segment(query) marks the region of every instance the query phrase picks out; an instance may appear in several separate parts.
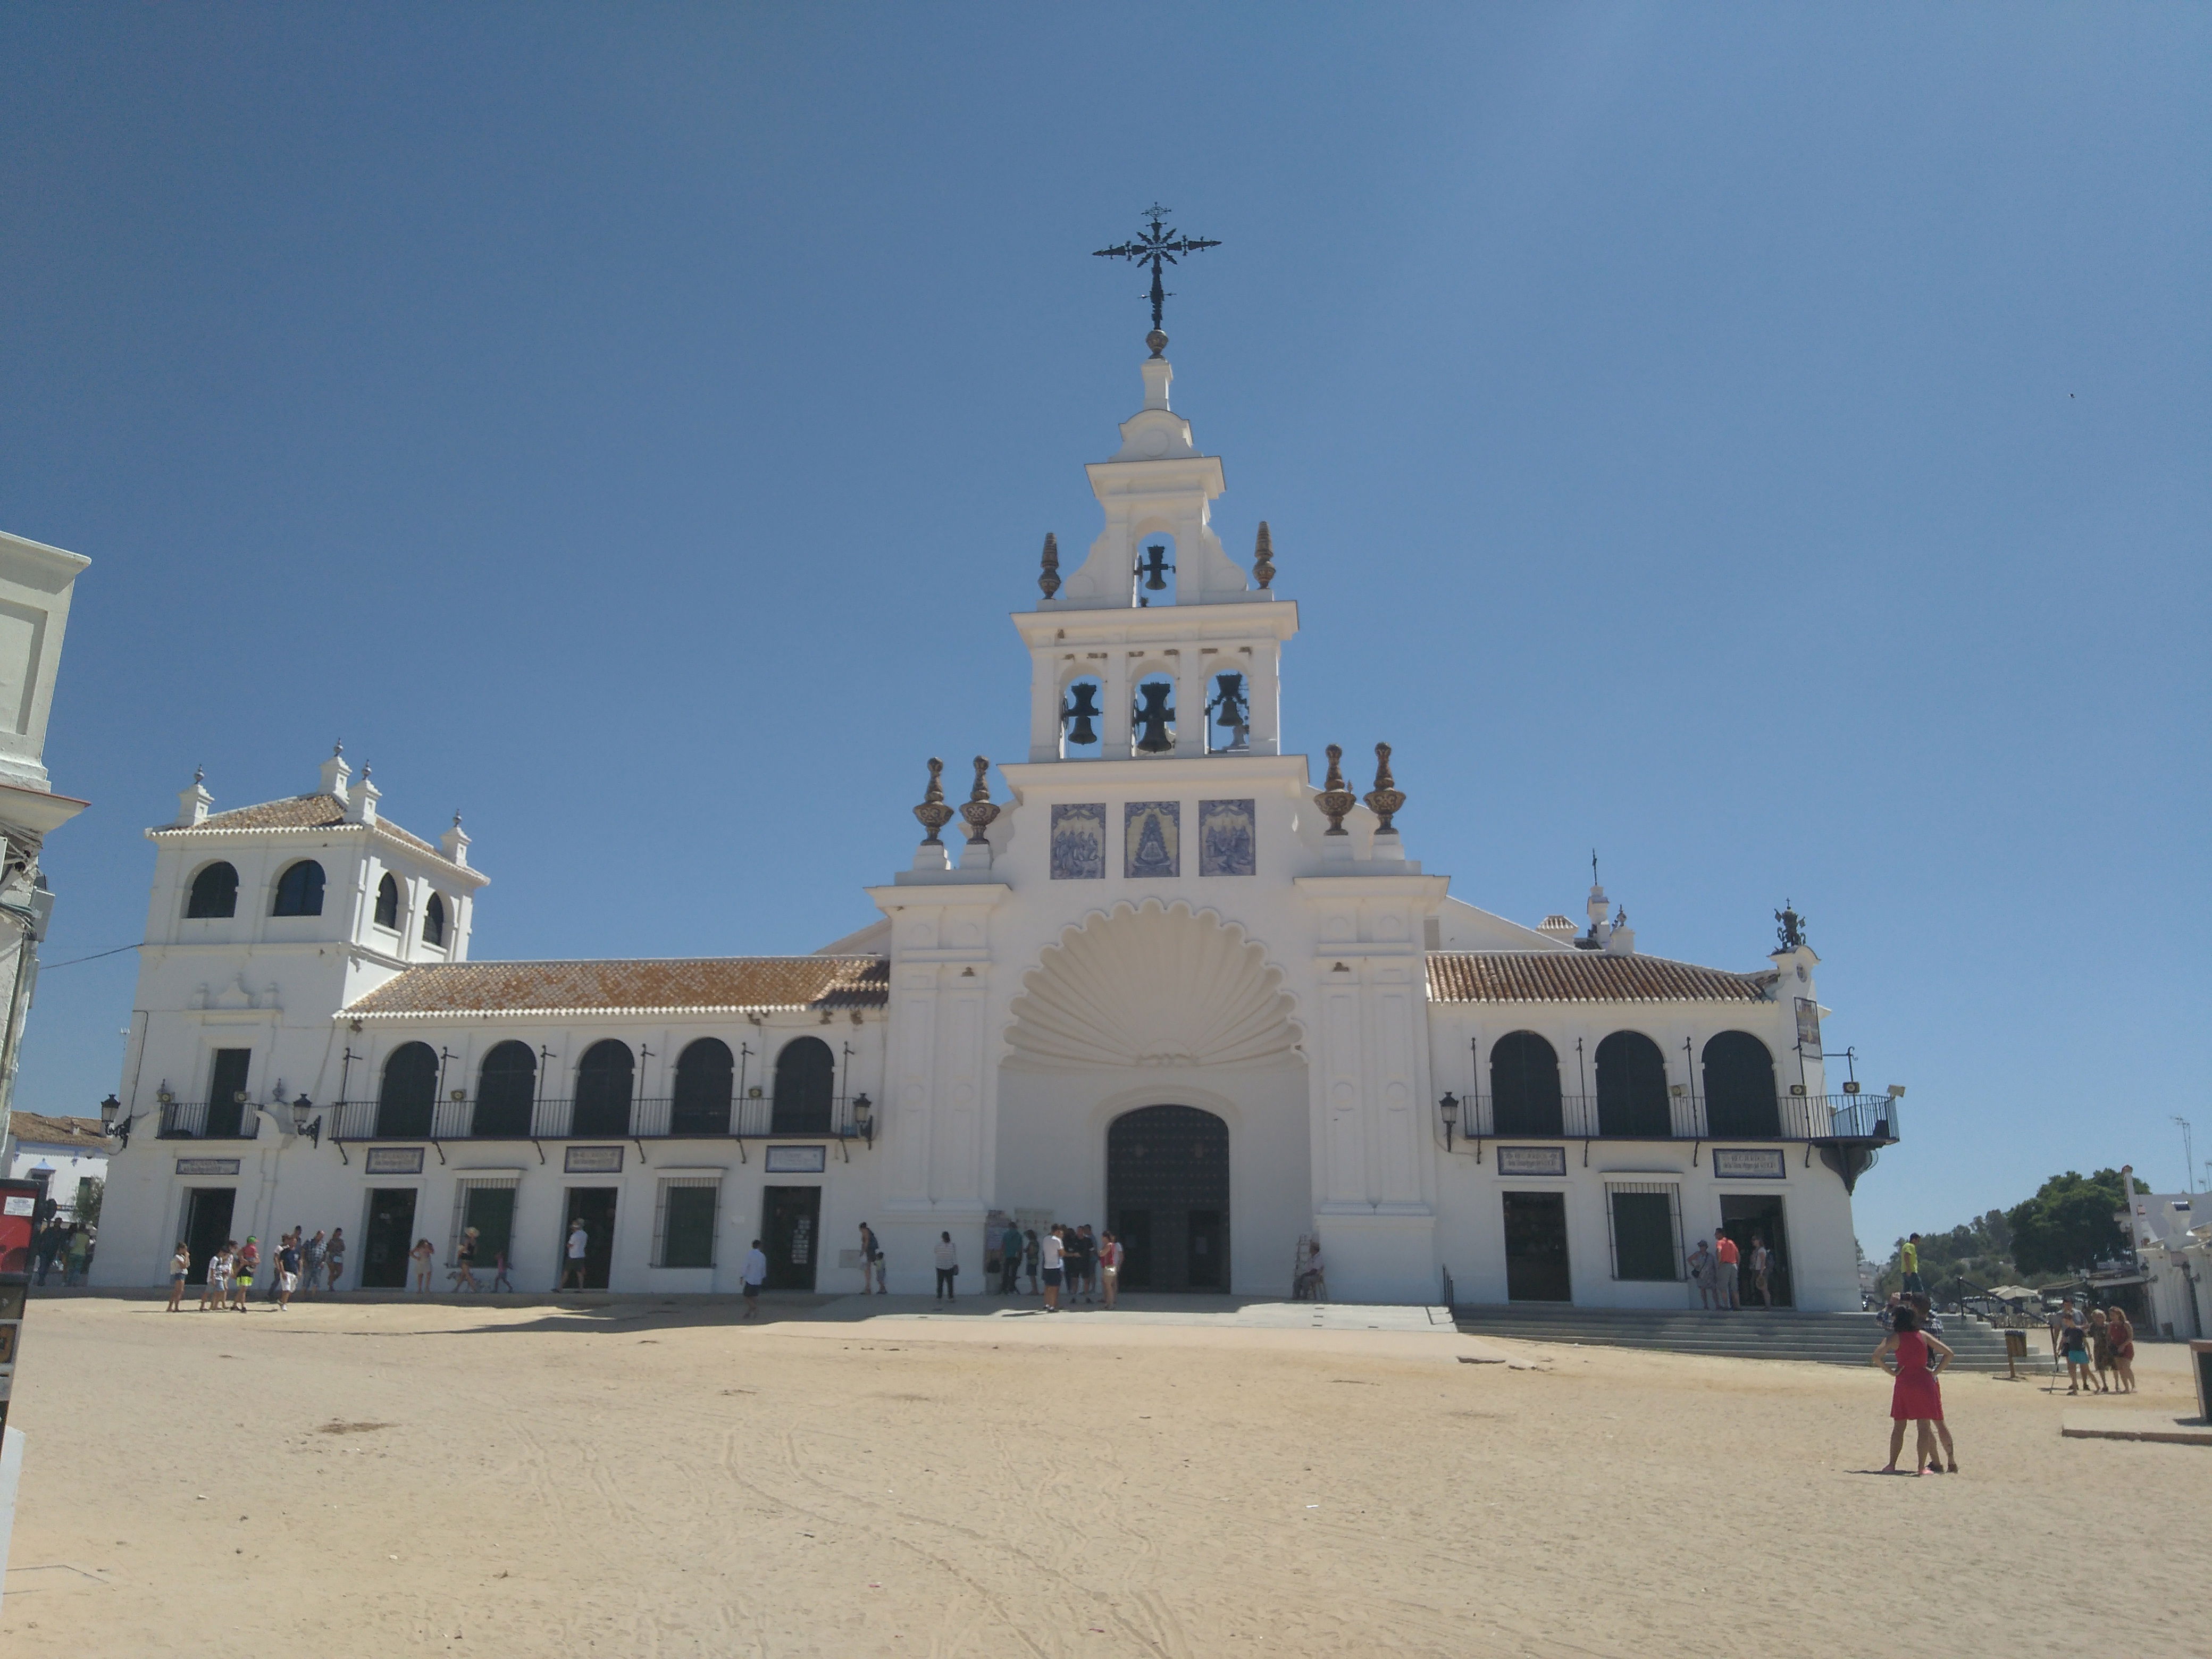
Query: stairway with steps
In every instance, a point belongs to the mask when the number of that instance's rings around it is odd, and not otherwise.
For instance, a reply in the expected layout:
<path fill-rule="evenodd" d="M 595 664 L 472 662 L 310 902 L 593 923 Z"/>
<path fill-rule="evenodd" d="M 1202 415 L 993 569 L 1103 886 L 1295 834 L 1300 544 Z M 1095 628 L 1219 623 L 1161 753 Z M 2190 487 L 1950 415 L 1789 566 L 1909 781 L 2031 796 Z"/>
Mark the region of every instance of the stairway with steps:
<path fill-rule="evenodd" d="M 1873 1313 L 1813 1313 L 1786 1310 L 1637 1310 L 1578 1308 L 1557 1304 L 1459 1304 L 1452 1310 L 1457 1327 L 1470 1334 L 1561 1343 L 1629 1347 L 1692 1354 L 1864 1365 L 1884 1333 Z M 1972 1316 L 1946 1316 L 1941 1339 L 1955 1352 L 1951 1370 L 2003 1374 L 2007 1369 L 2003 1333 Z M 2031 1331 L 2024 1376 L 2049 1366 L 2049 1352 L 2043 1332 Z"/>

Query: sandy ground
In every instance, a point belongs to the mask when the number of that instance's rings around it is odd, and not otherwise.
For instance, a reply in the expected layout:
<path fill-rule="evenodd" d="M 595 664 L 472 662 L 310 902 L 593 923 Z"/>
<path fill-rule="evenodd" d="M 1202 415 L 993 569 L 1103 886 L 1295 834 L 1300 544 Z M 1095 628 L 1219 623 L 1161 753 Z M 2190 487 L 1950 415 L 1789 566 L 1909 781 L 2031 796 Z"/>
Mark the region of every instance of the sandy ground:
<path fill-rule="evenodd" d="M 1946 1388 L 1964 1472 L 1958 1478 L 1881 1477 L 1888 1382 L 1870 1371 L 1471 1340 L 1445 1330 L 1267 1328 L 1098 1317 L 857 1316 L 859 1302 L 780 1310 L 747 1328 L 726 1306 L 630 1302 L 596 1310 L 326 1304 L 282 1314 L 167 1316 L 156 1303 L 98 1298 L 33 1302 L 13 1420 L 32 1436 L 0 1637 L 6 1655 L 714 1656 L 1856 1655 L 1911 1648 L 2016 1656 L 2080 1651 L 2082 1626 L 2046 1618 L 2052 1594 L 2111 1595 L 2126 1616 L 2125 1652 L 2202 1650 L 2212 1448 L 2062 1439 L 2061 1413 L 2097 1407 L 2023 1383 L 1961 1376 Z M 2142 1406 L 2194 1411 L 2179 1352 L 2144 1347 Z"/>

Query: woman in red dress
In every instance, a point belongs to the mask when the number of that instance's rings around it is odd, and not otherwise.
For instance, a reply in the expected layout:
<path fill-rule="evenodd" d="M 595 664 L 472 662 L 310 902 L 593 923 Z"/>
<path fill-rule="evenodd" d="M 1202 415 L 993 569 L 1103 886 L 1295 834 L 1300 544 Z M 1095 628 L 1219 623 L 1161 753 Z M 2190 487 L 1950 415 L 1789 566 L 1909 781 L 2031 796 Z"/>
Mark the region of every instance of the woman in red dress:
<path fill-rule="evenodd" d="M 1895 1355 L 1889 1458 L 1883 1473 L 1896 1473 L 1907 1421 L 1917 1425 L 1916 1473 L 1945 1473 L 1945 1464 L 1936 1457 L 1938 1436 L 1949 1456 L 1948 1473 L 1958 1473 L 1954 1453 L 1943 1417 L 1938 1376 L 1954 1352 L 1939 1340 L 1919 1330 L 1918 1311 L 1908 1303 L 1897 1307 L 1893 1330 L 1874 1352 L 1871 1363 L 1881 1367 L 1887 1356 Z"/>

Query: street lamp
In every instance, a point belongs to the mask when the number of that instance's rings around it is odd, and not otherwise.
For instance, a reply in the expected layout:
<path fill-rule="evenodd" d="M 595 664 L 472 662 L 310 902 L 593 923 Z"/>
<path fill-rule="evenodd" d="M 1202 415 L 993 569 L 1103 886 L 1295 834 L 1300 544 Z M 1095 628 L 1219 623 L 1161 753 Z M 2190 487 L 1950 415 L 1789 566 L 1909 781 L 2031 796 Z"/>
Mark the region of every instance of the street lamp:
<path fill-rule="evenodd" d="M 863 1092 L 854 1097 L 852 1103 L 854 1122 L 866 1144 L 872 1147 L 873 1132 L 872 1103 L 866 1093 Z"/>
<path fill-rule="evenodd" d="M 313 1103 L 303 1091 L 289 1104 L 295 1134 L 310 1138 L 312 1145 L 319 1147 L 320 1117 L 314 1115 Z"/>
<path fill-rule="evenodd" d="M 121 1103 L 112 1092 L 100 1102 L 98 1109 L 104 1133 L 119 1137 L 120 1150 L 127 1149 L 131 1130 L 137 1120 L 136 1116 L 123 1119 Z"/>
<path fill-rule="evenodd" d="M 1441 1099 L 1439 1105 L 1446 1133 L 1448 1153 L 1452 1149 L 1454 1131 L 1458 1119 L 1460 1103 L 1451 1092 L 1448 1091 Z"/>

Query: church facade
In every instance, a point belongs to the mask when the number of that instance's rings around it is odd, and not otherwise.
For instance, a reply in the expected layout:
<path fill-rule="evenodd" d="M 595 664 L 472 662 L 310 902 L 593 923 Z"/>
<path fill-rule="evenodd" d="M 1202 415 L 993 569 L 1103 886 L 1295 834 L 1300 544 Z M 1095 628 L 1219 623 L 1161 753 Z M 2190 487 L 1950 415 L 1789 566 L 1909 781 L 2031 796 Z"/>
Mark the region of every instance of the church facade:
<path fill-rule="evenodd" d="M 1156 333 L 1140 408 L 1089 475 L 1104 528 L 1066 572 L 1048 537 L 1034 605 L 1012 618 L 1031 663 L 1028 753 L 931 778 L 910 862 L 866 890 L 882 920 L 810 957 L 475 963 L 468 946 L 480 874 L 459 822 L 433 843 L 381 816 L 377 788 L 334 753 L 305 795 L 222 811 L 196 778 L 173 823 L 149 830 L 156 868 L 117 1116 L 130 1140 L 111 1165 L 99 1279 L 155 1285 L 180 1238 L 200 1265 L 226 1239 L 342 1226 L 345 1287 L 400 1287 L 416 1240 L 433 1242 L 437 1289 L 471 1227 L 480 1280 L 503 1254 L 517 1290 L 551 1289 L 581 1234 L 580 1282 L 627 1291 L 729 1291 L 753 1237 L 766 1240 L 773 1287 L 857 1291 L 860 1223 L 881 1238 L 893 1290 L 929 1289 L 936 1242 L 949 1232 L 974 1290 L 1005 1224 L 1087 1223 L 1125 1239 L 1127 1287 L 1284 1296 L 1316 1249 L 1336 1299 L 1696 1306 L 1684 1256 L 1720 1231 L 1771 1251 L 1770 1296 L 1803 1309 L 1859 1304 L 1850 1187 L 1896 1129 L 1897 1100 L 1827 1083 L 1812 952 L 1792 915 L 1763 966 L 1738 972 L 1651 957 L 1595 884 L 1583 920 L 1518 924 L 1463 901 L 1406 849 L 1387 746 L 1328 758 L 1323 785 L 1282 740 L 1279 688 L 1298 610 L 1279 589 L 1264 523 L 1249 566 L 1231 558 L 1209 522 L 1224 475 L 1170 403 L 1170 368 Z"/>

